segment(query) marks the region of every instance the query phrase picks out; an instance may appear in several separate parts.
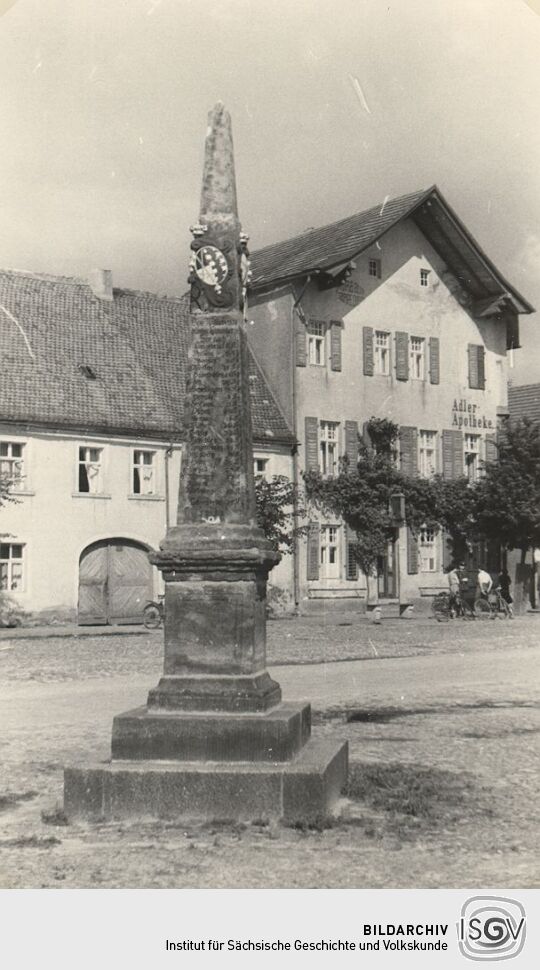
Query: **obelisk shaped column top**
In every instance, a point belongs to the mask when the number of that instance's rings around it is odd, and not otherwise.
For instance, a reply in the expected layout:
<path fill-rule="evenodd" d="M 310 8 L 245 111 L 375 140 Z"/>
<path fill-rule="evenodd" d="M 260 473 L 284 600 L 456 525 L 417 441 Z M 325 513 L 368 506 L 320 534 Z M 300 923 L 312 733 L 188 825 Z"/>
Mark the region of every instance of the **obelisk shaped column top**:
<path fill-rule="evenodd" d="M 219 101 L 208 115 L 200 211 L 200 223 L 217 228 L 220 223 L 226 226 L 236 226 L 238 219 L 236 184 L 231 119 L 223 104 Z"/>

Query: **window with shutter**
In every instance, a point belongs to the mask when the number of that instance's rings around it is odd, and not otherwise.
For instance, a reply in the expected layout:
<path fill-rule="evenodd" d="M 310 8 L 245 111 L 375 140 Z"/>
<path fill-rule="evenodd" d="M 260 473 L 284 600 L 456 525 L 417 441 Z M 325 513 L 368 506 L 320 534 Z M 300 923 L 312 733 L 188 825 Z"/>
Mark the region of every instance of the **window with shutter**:
<path fill-rule="evenodd" d="M 308 527 L 307 538 L 307 580 L 319 580 L 320 538 L 320 527 L 318 522 L 310 522 Z"/>
<path fill-rule="evenodd" d="M 486 463 L 488 463 L 496 461 L 498 457 L 497 438 L 496 434 L 487 434 L 485 438 L 485 459 Z"/>
<path fill-rule="evenodd" d="M 296 366 L 306 367 L 307 362 L 306 333 L 306 329 L 305 325 L 297 314 L 296 319 L 295 350 L 295 358 Z"/>
<path fill-rule="evenodd" d="M 453 479 L 463 476 L 463 471 L 464 456 L 463 447 L 463 437 L 462 432 L 455 430 L 446 430 L 442 432 L 442 451 L 443 477 L 446 479 Z"/>
<path fill-rule="evenodd" d="M 318 419 L 315 417 L 305 417 L 305 462 L 306 470 L 311 471 L 317 471 L 319 467 L 318 438 Z"/>
<path fill-rule="evenodd" d="M 429 361 L 430 383 L 433 384 L 440 384 L 440 342 L 438 337 L 431 337 L 429 340 Z"/>
<path fill-rule="evenodd" d="M 485 389 L 485 350 L 483 345 L 468 344 L 468 369 L 469 387 L 473 389 Z"/>
<path fill-rule="evenodd" d="M 418 573 L 418 543 L 417 538 L 409 527 L 407 527 L 407 566 L 408 574 L 410 575 Z"/>
<path fill-rule="evenodd" d="M 358 437 L 358 423 L 355 421 L 345 421 L 345 451 L 349 459 L 349 466 L 351 470 L 355 470 L 358 462 L 358 452 L 359 448 Z"/>
<path fill-rule="evenodd" d="M 410 477 L 415 477 L 418 473 L 418 462 L 417 441 L 418 435 L 417 428 L 413 427 L 400 427 L 399 433 L 400 453 L 400 464 L 402 473 Z"/>
<path fill-rule="evenodd" d="M 346 526 L 346 579 L 349 581 L 354 581 L 358 579 L 358 572 L 359 574 L 358 564 L 355 553 L 355 548 L 357 540 L 356 532 L 348 526 Z"/>
<path fill-rule="evenodd" d="M 409 338 L 407 333 L 403 332 L 396 332 L 395 338 L 396 356 L 396 379 L 404 381 L 408 380 L 409 374 Z"/>
<path fill-rule="evenodd" d="M 374 372 L 374 333 L 373 328 L 364 326 L 363 329 L 363 371 L 365 376 L 373 376 Z"/>
<path fill-rule="evenodd" d="M 342 371 L 342 322 L 333 320 L 330 325 L 331 359 L 331 369 L 334 371 Z"/>

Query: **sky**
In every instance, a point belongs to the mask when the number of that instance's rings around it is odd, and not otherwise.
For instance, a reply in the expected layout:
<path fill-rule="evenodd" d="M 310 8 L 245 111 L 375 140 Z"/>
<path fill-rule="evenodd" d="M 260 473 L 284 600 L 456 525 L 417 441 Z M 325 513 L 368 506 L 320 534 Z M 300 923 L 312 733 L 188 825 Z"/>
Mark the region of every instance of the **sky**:
<path fill-rule="evenodd" d="M 232 114 L 240 217 L 253 249 L 354 213 L 391 197 L 436 184 L 503 274 L 535 306 L 540 306 L 540 0 L 31 0 L 0 0 L 0 266 L 84 277 L 93 266 L 112 269 L 115 285 L 180 295 L 186 289 L 190 225 L 197 221 L 207 112 L 220 99 Z M 540 314 L 522 318 L 522 346 L 511 374 L 514 383 L 540 382 Z"/>

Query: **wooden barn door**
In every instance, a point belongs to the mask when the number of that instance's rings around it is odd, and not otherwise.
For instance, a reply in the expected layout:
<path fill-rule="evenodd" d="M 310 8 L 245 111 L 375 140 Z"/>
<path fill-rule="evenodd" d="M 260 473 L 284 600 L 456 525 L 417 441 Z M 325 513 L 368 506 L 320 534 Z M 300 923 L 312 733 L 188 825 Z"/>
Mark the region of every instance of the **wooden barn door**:
<path fill-rule="evenodd" d="M 82 625 L 100 625 L 108 623 L 108 551 L 106 543 L 99 543 L 87 548 L 81 555 L 79 570 L 79 587 L 78 622 Z"/>
<path fill-rule="evenodd" d="M 142 623 L 142 615 L 145 604 L 152 598 L 152 567 L 148 560 L 147 550 L 133 544 L 124 543 L 120 539 L 109 546 L 109 623 L 114 624 Z"/>
<path fill-rule="evenodd" d="M 79 625 L 121 624 L 141 623 L 144 605 L 153 595 L 152 570 L 145 548 L 127 540 L 115 539 L 96 543 L 86 549 L 81 556 L 79 572 Z"/>

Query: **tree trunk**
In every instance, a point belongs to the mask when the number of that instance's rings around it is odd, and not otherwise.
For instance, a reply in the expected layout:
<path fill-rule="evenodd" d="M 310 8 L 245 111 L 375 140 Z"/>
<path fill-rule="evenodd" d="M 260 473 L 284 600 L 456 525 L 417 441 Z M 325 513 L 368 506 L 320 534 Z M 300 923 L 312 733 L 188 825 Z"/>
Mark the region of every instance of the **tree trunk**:
<path fill-rule="evenodd" d="M 370 606 L 376 605 L 379 601 L 378 590 L 378 577 L 376 573 L 370 572 L 366 572 L 367 594 L 367 605 Z"/>

